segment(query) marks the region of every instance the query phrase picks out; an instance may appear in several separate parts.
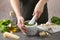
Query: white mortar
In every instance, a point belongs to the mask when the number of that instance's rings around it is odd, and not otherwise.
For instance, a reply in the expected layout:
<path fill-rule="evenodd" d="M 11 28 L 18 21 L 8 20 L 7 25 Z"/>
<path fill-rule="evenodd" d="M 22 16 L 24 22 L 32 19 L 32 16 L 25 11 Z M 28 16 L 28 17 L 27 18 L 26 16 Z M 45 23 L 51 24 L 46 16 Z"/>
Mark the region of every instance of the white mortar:
<path fill-rule="evenodd" d="M 29 35 L 33 35 L 37 34 L 37 23 L 35 21 L 35 24 L 31 26 L 29 26 L 25 25 L 26 29 L 27 29 L 27 33 L 25 34 Z"/>

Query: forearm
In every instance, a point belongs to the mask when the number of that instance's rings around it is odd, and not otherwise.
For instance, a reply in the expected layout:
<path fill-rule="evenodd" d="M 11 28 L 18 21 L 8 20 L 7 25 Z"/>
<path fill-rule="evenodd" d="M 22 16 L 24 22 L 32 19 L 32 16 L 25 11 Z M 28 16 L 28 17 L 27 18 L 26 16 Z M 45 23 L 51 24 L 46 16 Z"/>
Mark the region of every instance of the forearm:
<path fill-rule="evenodd" d="M 44 7 L 44 6 L 47 2 L 49 0 L 39 0 L 35 7 L 33 14 L 34 15 L 36 15 L 35 19 L 36 17 L 36 21 L 41 15 L 43 11 Z"/>
<path fill-rule="evenodd" d="M 19 0 L 10 0 L 12 7 L 15 12 L 17 19 L 21 16 L 21 14 L 20 5 Z"/>
<path fill-rule="evenodd" d="M 37 4 L 41 5 L 39 6 L 44 6 L 47 2 L 49 0 L 39 0 L 39 2 Z"/>

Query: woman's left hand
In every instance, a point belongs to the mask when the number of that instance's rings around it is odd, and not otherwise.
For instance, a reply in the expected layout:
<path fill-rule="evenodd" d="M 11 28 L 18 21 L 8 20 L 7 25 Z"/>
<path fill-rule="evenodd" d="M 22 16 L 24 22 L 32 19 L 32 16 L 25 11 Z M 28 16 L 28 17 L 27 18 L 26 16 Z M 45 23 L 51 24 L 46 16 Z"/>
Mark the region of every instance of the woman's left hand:
<path fill-rule="evenodd" d="M 36 20 L 40 17 L 43 11 L 44 5 L 37 4 L 34 10 L 33 15 L 34 16 L 36 16 L 35 19 Z"/>

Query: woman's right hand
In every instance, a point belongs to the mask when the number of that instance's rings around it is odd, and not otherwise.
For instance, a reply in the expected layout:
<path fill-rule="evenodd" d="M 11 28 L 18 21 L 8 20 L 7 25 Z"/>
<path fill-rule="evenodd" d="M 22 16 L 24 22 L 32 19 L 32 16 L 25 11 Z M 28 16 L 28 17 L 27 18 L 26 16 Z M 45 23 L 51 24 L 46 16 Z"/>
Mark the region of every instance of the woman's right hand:
<path fill-rule="evenodd" d="M 25 33 L 26 35 L 26 28 L 24 24 L 24 19 L 21 15 L 18 19 L 18 24 L 17 24 L 19 28 L 20 28 L 24 35 Z"/>

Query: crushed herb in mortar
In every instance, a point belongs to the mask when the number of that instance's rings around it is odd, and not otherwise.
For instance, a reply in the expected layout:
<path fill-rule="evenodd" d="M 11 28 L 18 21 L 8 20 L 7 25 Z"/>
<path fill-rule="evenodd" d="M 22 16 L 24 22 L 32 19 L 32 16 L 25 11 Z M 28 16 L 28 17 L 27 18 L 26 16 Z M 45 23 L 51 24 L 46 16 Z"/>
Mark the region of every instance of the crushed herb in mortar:
<path fill-rule="evenodd" d="M 29 24 L 29 21 L 26 21 L 24 24 L 28 26 L 31 26 L 35 24 L 36 23 L 32 24 Z"/>

